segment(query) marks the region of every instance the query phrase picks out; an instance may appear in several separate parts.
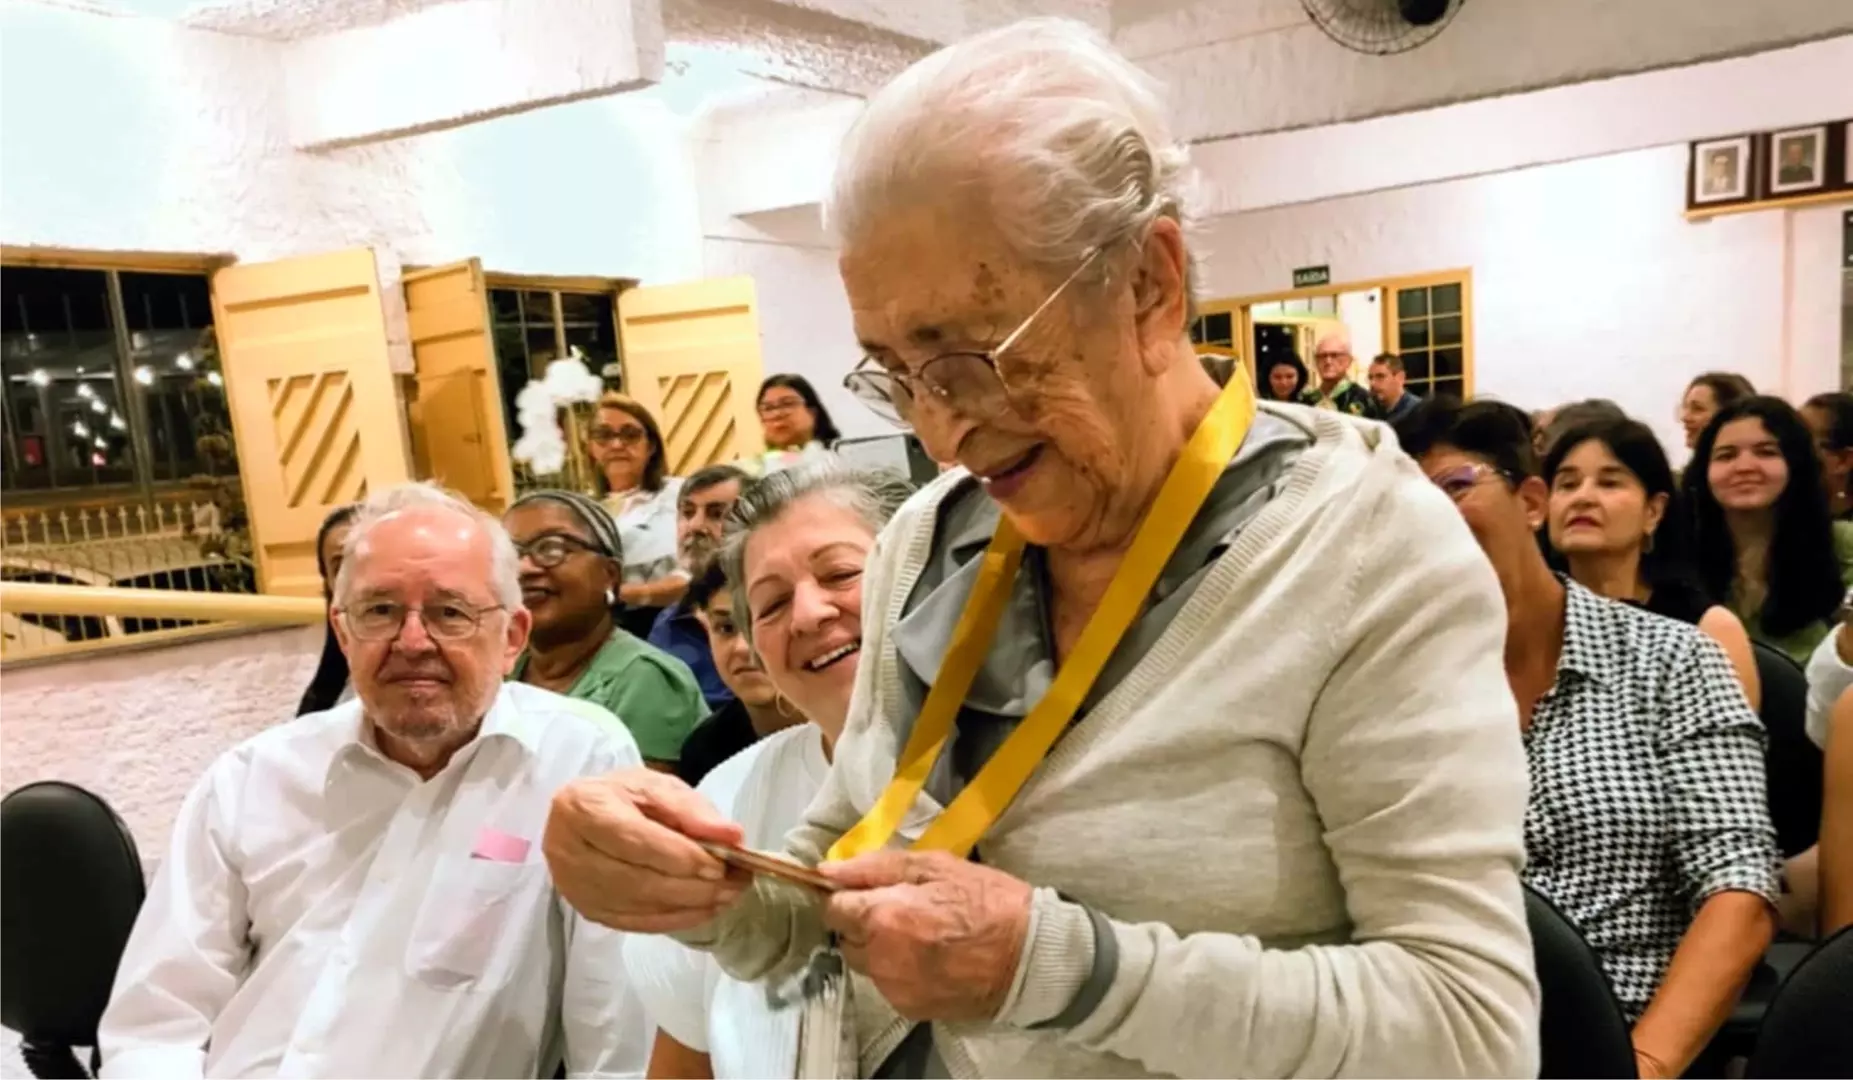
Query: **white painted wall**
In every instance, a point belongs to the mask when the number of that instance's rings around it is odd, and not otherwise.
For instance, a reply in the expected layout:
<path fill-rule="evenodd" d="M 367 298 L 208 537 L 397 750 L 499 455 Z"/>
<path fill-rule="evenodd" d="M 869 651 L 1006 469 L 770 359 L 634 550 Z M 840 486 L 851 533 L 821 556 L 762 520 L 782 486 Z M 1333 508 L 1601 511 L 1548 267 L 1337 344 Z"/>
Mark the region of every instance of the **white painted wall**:
<path fill-rule="evenodd" d="M 0 242 L 86 249 L 230 253 L 247 262 L 365 244 L 378 248 L 389 285 L 399 265 L 478 255 L 494 270 L 676 280 L 701 273 L 697 194 L 684 120 L 646 96 L 592 99 L 431 134 L 330 151 L 304 152 L 291 147 L 280 43 L 13 0 L 0 6 Z M 46 94 L 43 87 L 69 85 L 73 71 L 85 72 L 86 93 Z"/>
<path fill-rule="evenodd" d="M 186 793 L 219 754 L 246 737 L 292 718 L 319 656 L 325 630 L 319 624 L 162 648 L 159 652 L 128 652 L 9 671 L 0 685 L 0 791 L 42 779 L 59 779 L 85 787 L 107 800 L 131 828 L 144 861 L 163 859 L 175 815 Z"/>
<path fill-rule="evenodd" d="M 1328 263 L 1337 283 L 1458 267 L 1472 268 L 1477 391 L 1533 408 L 1591 395 L 1612 397 L 1659 433 L 1670 448 L 1683 446 L 1672 412 L 1688 379 L 1713 367 L 1739 371 L 1763 388 L 1793 396 L 1825 389 L 1833 382 L 1838 323 L 1837 216 L 1828 208 L 1796 212 L 1768 211 L 1689 222 L 1683 217 L 1684 147 L 1670 147 L 1218 218 L 1205 224 L 1199 240 L 1207 249 L 1206 289 L 1213 296 L 1234 296 L 1286 289 L 1292 267 Z"/>

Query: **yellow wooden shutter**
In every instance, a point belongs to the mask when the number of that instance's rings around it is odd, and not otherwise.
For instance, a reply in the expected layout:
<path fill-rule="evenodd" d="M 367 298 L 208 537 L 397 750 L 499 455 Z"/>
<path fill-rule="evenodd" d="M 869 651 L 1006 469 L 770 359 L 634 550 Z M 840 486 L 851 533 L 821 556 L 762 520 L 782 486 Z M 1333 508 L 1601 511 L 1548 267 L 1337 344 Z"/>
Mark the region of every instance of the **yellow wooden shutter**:
<path fill-rule="evenodd" d="M 486 289 L 479 260 L 471 260 L 405 274 L 403 281 L 412 349 L 416 365 L 417 392 L 407 411 L 418 473 L 461 493 L 481 508 L 499 514 L 512 502 L 514 489 L 511 460 L 489 323 Z"/>
<path fill-rule="evenodd" d="M 756 396 L 761 378 L 760 346 L 753 280 L 745 276 L 672 285 L 634 288 L 619 293 L 618 314 L 626 391 L 652 412 L 663 429 L 671 475 L 683 475 L 707 465 L 727 462 L 762 452 L 763 440 L 757 419 Z"/>
<path fill-rule="evenodd" d="M 409 478 L 405 426 L 392 372 L 373 252 L 363 248 L 266 263 L 226 267 L 213 274 L 215 320 L 261 589 L 272 594 L 315 596 L 321 592 L 313 542 L 325 515 L 335 507 Z"/>

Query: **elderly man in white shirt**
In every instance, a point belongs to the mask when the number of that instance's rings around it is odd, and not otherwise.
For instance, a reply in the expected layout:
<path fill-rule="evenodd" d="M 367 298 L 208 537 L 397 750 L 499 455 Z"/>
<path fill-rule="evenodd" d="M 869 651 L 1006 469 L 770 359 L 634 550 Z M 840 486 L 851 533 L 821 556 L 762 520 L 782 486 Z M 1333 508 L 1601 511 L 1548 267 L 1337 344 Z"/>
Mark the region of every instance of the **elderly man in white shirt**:
<path fill-rule="evenodd" d="M 642 764 L 620 725 L 590 721 L 584 704 L 502 678 L 528 639 L 529 616 L 520 602 L 516 552 L 497 520 L 430 485 L 407 485 L 373 496 L 360 511 L 336 584 L 333 623 L 350 663 L 358 699 L 268 730 L 229 751 L 213 764 L 182 805 L 169 850 L 126 948 L 99 1034 L 105 1077 L 551 1077 L 562 1062 L 573 1076 L 642 1075 L 648 1052 L 648 1022 L 624 978 L 621 935 L 581 919 L 554 891 L 538 843 L 554 791 L 571 779 Z"/>

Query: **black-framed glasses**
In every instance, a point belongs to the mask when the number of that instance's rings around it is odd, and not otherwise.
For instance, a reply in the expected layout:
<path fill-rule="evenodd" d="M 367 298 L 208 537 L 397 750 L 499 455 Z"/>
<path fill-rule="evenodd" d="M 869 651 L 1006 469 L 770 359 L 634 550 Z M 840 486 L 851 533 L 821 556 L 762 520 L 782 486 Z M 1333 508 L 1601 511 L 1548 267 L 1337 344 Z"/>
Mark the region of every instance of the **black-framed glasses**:
<path fill-rule="evenodd" d="M 646 431 L 641 425 L 630 424 L 616 429 L 603 425 L 598 425 L 591 429 L 589 437 L 593 443 L 601 446 L 620 443 L 626 446 L 635 446 L 646 438 Z"/>
<path fill-rule="evenodd" d="M 598 546 L 578 538 L 555 533 L 545 535 L 527 543 L 516 543 L 514 547 L 519 557 L 524 557 L 541 569 L 551 569 L 559 566 L 574 553 L 583 551 L 604 554 Z"/>
<path fill-rule="evenodd" d="M 793 397 L 788 399 L 776 399 L 764 401 L 757 404 L 756 408 L 758 415 L 765 417 L 788 414 L 806 408 L 806 404 L 801 397 Z"/>
<path fill-rule="evenodd" d="M 1096 260 L 1103 248 L 1092 248 L 1079 265 L 1012 331 L 994 348 L 984 351 L 954 351 L 934 356 L 911 373 L 886 367 L 872 355 L 865 355 L 842 385 L 878 415 L 903 429 L 912 429 L 911 418 L 922 388 L 946 406 L 971 419 L 986 420 L 1000 415 L 1009 409 L 1009 389 L 997 368 L 997 357 L 1013 346 Z"/>
<path fill-rule="evenodd" d="M 458 641 L 473 637 L 480 628 L 483 617 L 491 612 L 505 609 L 503 605 L 475 607 L 461 601 L 435 601 L 415 608 L 390 600 L 368 600 L 354 606 L 337 609 L 352 635 L 363 640 L 383 640 L 398 637 L 408 615 L 415 612 L 428 635 L 437 640 Z"/>
<path fill-rule="evenodd" d="M 1458 503 L 1481 483 L 1488 479 L 1497 478 L 1516 485 L 1517 481 L 1511 474 L 1483 463 L 1465 464 L 1445 470 L 1430 477 L 1431 481 L 1454 501 Z"/>

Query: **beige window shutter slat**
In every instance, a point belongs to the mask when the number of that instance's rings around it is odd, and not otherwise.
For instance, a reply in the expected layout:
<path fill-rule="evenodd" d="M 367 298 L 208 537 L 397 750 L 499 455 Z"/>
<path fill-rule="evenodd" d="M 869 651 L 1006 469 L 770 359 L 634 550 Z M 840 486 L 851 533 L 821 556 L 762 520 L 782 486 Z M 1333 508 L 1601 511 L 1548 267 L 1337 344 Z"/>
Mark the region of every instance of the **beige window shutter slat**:
<path fill-rule="evenodd" d="M 500 514 L 514 498 L 514 481 L 487 304 L 487 292 L 479 259 L 405 273 L 403 285 L 412 352 L 416 366 L 416 396 L 407 409 L 419 476 L 454 489 L 488 512 Z"/>
<path fill-rule="evenodd" d="M 742 276 L 669 285 L 632 288 L 618 294 L 618 319 L 626 391 L 650 409 L 663 430 L 672 475 L 685 475 L 702 467 L 758 454 L 765 449 L 754 403 L 763 372 L 753 279 Z"/>
<path fill-rule="evenodd" d="M 321 586 L 314 547 L 320 524 L 332 508 L 409 479 L 404 422 L 392 376 L 374 258 L 371 249 L 356 249 L 219 269 L 212 277 L 215 323 L 261 589 L 277 595 L 320 596 Z"/>

